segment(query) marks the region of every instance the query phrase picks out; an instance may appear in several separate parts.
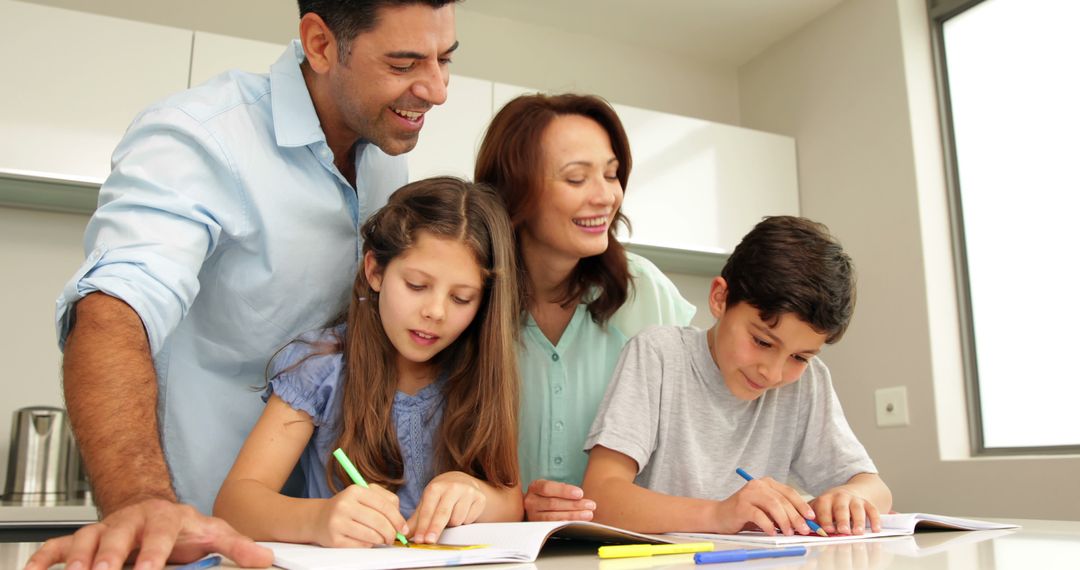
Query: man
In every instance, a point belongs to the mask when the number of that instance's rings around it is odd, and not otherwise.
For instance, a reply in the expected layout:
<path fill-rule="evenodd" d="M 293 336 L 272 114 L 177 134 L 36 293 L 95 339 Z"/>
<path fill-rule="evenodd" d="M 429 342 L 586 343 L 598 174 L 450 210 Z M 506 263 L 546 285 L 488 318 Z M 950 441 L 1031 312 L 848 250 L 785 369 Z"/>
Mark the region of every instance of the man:
<path fill-rule="evenodd" d="M 58 299 L 57 326 L 64 357 L 64 387 L 68 410 L 104 520 L 71 536 L 48 542 L 30 561 L 29 570 L 64 561 L 74 570 L 118 568 L 136 548 L 140 570 L 193 559 L 215 550 L 243 565 L 268 566 L 271 554 L 238 535 L 222 521 L 208 517 L 216 492 L 262 407 L 257 387 L 264 382 L 265 365 L 276 350 L 306 330 L 326 325 L 344 308 L 359 258 L 358 225 L 408 179 L 403 154 L 414 148 L 428 109 L 445 101 L 450 56 L 456 48 L 453 0 L 300 0 L 300 36 L 265 76 L 231 72 L 149 108 L 136 119 L 113 155 L 113 170 L 101 190 L 100 204 L 88 227 L 85 242 L 90 256 Z"/>

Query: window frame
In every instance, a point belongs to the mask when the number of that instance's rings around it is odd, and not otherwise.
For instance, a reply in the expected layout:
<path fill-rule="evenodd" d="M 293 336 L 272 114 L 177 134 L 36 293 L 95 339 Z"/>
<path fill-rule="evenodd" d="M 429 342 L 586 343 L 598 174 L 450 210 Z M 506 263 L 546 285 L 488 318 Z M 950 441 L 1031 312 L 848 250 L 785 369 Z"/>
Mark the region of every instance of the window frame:
<path fill-rule="evenodd" d="M 1080 445 L 1001 447 L 986 447 L 985 442 L 980 394 L 971 291 L 960 184 L 957 163 L 956 146 L 944 38 L 944 24 L 950 19 L 987 0 L 927 0 L 942 139 L 952 251 L 955 271 L 961 352 L 967 407 L 967 417 L 972 456 L 1018 456 L 1080 454 Z"/>

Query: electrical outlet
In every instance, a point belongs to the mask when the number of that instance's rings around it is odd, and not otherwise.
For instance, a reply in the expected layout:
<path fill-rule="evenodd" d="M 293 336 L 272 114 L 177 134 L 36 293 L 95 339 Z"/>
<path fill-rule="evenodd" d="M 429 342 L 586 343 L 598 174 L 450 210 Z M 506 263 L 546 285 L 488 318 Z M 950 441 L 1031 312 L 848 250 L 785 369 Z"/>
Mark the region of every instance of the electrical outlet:
<path fill-rule="evenodd" d="M 906 389 L 905 385 L 896 387 L 880 389 L 875 391 L 876 417 L 877 426 L 884 427 L 908 426 L 910 424 L 908 410 Z"/>

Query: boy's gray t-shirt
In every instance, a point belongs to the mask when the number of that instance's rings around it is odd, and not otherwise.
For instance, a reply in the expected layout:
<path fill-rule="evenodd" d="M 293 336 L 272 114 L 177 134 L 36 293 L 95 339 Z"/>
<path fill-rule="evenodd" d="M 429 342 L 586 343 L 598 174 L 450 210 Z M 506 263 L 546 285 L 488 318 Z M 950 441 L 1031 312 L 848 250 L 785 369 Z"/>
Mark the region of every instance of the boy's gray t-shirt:
<path fill-rule="evenodd" d="M 728 498 L 746 483 L 735 471 L 740 466 L 756 477 L 768 476 L 790 484 L 816 496 L 860 473 L 877 473 L 877 469 L 847 423 L 831 384 L 829 371 L 819 358 L 813 358 L 801 378 L 792 384 L 768 391 L 753 401 L 740 400 L 730 392 L 709 350 L 705 331 L 689 327 L 650 327 L 629 341 L 623 352 L 584 447 L 586 451 L 599 444 L 633 458 L 639 466 L 635 484 L 664 494 L 719 500 Z"/>

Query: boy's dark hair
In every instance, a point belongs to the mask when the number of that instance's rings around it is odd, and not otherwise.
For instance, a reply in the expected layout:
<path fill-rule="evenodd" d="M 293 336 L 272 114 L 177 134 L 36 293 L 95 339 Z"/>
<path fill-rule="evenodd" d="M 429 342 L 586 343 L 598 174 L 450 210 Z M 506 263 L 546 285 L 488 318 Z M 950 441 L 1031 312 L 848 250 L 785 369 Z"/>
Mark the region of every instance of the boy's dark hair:
<path fill-rule="evenodd" d="M 309 12 L 314 12 L 325 22 L 338 42 L 338 59 L 343 63 L 347 60 L 350 46 L 357 35 L 374 29 L 378 22 L 378 10 L 384 7 L 395 7 L 416 4 L 424 4 L 436 9 L 461 0 L 298 0 L 299 14 L 301 18 Z"/>
<path fill-rule="evenodd" d="M 757 308 L 762 319 L 767 322 L 775 322 L 783 313 L 792 313 L 819 333 L 827 335 L 826 343 L 832 344 L 840 340 L 853 316 L 855 301 L 855 276 L 852 261 L 825 225 L 801 217 L 787 216 L 767 217 L 750 231 L 737 246 L 724 266 L 721 275 L 727 282 L 728 290 L 726 302 L 729 307 L 743 301 Z"/>

